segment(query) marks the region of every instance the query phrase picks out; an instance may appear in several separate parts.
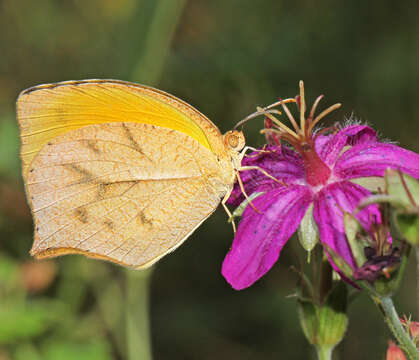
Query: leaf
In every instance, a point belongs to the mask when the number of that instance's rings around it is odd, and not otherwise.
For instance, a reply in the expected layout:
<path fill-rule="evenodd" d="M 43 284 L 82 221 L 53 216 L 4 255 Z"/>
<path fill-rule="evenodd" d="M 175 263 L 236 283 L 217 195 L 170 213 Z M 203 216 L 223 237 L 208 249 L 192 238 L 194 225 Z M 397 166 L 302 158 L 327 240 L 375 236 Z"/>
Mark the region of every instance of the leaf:
<path fill-rule="evenodd" d="M 361 178 L 351 179 L 350 181 L 363 187 L 371 191 L 372 192 L 377 192 L 379 189 L 384 190 L 385 188 L 385 182 L 383 178 L 381 177 L 365 177 Z"/>
<path fill-rule="evenodd" d="M 35 346 L 29 343 L 25 343 L 27 344 L 18 344 L 20 345 L 16 347 L 13 358 L 15 360 L 43 360 L 38 350 Z"/>
<path fill-rule="evenodd" d="M 415 214 L 402 214 L 398 213 L 397 216 L 397 222 L 400 229 L 407 241 L 416 246 L 419 246 L 419 217 Z"/>
<path fill-rule="evenodd" d="M 419 181 L 408 175 L 394 170 L 390 169 L 386 171 L 385 177 L 386 183 L 386 188 L 388 193 L 391 198 L 391 203 L 394 205 L 398 205 L 404 210 L 408 211 L 412 211 L 418 213 L 419 211 L 418 204 L 419 206 Z"/>
<path fill-rule="evenodd" d="M 8 257 L 0 255 L 0 290 L 9 292 L 18 288 L 19 282 L 19 277 L 18 266 L 15 261 Z"/>
<path fill-rule="evenodd" d="M 46 360 L 85 360 L 110 360 L 112 359 L 110 346 L 103 340 L 93 340 L 89 342 L 49 342 L 43 349 L 43 359 Z"/>
<path fill-rule="evenodd" d="M 19 156 L 19 133 L 17 123 L 10 118 L 1 119 L 0 124 L 0 173 L 5 175 L 9 177 L 17 177 L 20 171 Z"/>
<path fill-rule="evenodd" d="M 13 343 L 38 336 L 44 332 L 54 324 L 62 317 L 63 309 L 57 303 L 50 301 L 46 302 L 33 302 L 25 304 L 24 302 L 11 303 L 7 304 L 0 304 L 0 344 L 8 344 Z"/>

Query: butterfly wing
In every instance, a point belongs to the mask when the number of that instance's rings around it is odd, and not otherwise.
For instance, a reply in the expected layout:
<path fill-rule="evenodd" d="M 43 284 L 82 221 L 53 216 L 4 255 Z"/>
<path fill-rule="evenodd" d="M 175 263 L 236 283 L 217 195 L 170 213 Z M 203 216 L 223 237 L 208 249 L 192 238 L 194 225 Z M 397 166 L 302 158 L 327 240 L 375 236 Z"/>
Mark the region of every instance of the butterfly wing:
<path fill-rule="evenodd" d="M 39 258 L 49 257 L 73 253 L 106 259 L 120 264 L 139 268 L 148 266 L 181 244 L 195 228 L 214 211 L 229 187 L 219 177 L 218 164 L 213 153 L 190 136 L 170 129 L 146 124 L 130 123 L 111 123 L 91 125 L 74 130 L 51 140 L 41 150 L 30 165 L 26 184 L 35 223 L 35 239 L 31 253 Z"/>
<path fill-rule="evenodd" d="M 21 93 L 17 102 L 17 112 L 21 135 L 21 155 L 23 166 L 23 174 L 26 175 L 28 167 L 34 157 L 48 141 L 67 132 L 86 126 L 95 124 L 117 122 L 132 122 L 150 124 L 177 130 L 193 138 L 216 154 L 221 156 L 225 151 L 218 128 L 206 117 L 188 104 L 165 92 L 138 84 L 114 80 L 84 80 L 82 81 L 70 81 L 53 84 L 40 85 L 26 90 Z"/>
<path fill-rule="evenodd" d="M 40 258 L 75 253 L 101 258 L 134 267 L 147 267 L 181 244 L 196 227 L 215 210 L 223 195 L 229 190 L 234 174 L 219 131 L 210 121 L 191 106 L 162 91 L 135 84 L 111 80 L 86 80 L 43 85 L 25 91 L 18 97 L 17 110 L 21 133 L 21 155 L 26 189 L 35 222 L 35 238 L 31 253 Z M 224 157 L 223 166 L 218 162 Z"/>

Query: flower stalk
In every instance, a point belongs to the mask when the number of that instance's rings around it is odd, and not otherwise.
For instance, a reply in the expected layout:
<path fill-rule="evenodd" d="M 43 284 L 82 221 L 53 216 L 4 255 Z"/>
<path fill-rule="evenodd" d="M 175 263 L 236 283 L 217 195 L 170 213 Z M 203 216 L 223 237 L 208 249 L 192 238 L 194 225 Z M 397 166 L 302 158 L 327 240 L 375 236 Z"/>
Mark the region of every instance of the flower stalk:
<path fill-rule="evenodd" d="M 419 352 L 416 347 L 413 341 L 401 323 L 399 317 L 395 308 L 391 297 L 387 296 L 380 297 L 376 295 L 372 297 L 374 301 L 383 313 L 386 322 L 400 346 L 405 352 L 410 360 L 419 360 Z"/>
<path fill-rule="evenodd" d="M 318 345 L 317 347 L 316 345 L 316 349 L 318 360 L 331 360 L 332 358 L 333 346 L 322 345 Z"/>

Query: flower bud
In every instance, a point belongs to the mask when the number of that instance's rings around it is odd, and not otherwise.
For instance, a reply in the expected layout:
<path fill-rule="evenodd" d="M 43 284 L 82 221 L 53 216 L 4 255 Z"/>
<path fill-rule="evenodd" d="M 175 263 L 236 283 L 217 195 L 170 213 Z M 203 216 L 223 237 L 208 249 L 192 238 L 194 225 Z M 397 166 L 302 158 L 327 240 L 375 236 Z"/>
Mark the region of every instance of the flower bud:
<path fill-rule="evenodd" d="M 303 248 L 310 253 L 318 242 L 319 238 L 318 228 L 314 220 L 313 215 L 313 203 L 307 210 L 298 228 L 298 238 Z"/>
<path fill-rule="evenodd" d="M 394 342 L 390 340 L 386 355 L 386 360 L 407 360 L 403 352 Z"/>
<path fill-rule="evenodd" d="M 343 282 L 339 281 L 334 286 L 324 303 L 320 305 L 314 301 L 303 299 L 298 300 L 298 311 L 301 326 L 306 337 L 309 342 L 319 348 L 324 348 L 333 349 L 342 339 L 347 328 L 348 320 L 346 313 L 347 301 L 347 288 Z"/>

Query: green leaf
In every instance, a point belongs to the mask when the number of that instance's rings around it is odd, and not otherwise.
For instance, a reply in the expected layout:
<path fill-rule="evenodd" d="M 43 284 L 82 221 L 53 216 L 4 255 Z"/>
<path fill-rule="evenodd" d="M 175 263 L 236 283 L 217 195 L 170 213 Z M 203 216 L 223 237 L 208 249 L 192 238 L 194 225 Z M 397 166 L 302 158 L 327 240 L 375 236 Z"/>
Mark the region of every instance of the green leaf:
<path fill-rule="evenodd" d="M 365 177 L 361 178 L 358 178 L 349 180 L 352 182 L 368 189 L 369 191 L 373 192 L 377 192 L 380 190 L 378 189 L 384 190 L 385 188 L 385 181 L 383 177 Z"/>
<path fill-rule="evenodd" d="M 9 292 L 18 288 L 19 284 L 19 274 L 18 270 L 19 270 L 17 263 L 12 259 L 6 256 L 0 255 L 0 289 Z"/>
<path fill-rule="evenodd" d="M 17 122 L 11 117 L 7 117 L 0 120 L 0 173 L 9 177 L 18 177 L 20 169 L 19 154 L 19 134 Z"/>
<path fill-rule="evenodd" d="M 25 303 L 21 302 L 15 303 L 1 304 L 0 309 L 0 344 L 10 344 L 37 336 L 43 333 L 62 317 L 63 309 L 58 304 L 51 301 L 46 302 L 37 302 Z"/>
<path fill-rule="evenodd" d="M 407 211 L 413 211 L 418 213 L 419 209 L 418 207 L 419 203 L 419 181 L 408 175 L 395 170 L 387 169 L 385 176 L 386 184 L 386 188 L 388 193 L 391 198 L 391 203 L 396 206 L 398 206 Z"/>
<path fill-rule="evenodd" d="M 110 360 L 112 359 L 110 346 L 105 341 L 97 339 L 90 342 L 50 342 L 43 347 L 43 360 L 56 360 L 58 359 L 63 360 Z"/>
<path fill-rule="evenodd" d="M 407 241 L 413 245 L 418 246 L 419 244 L 419 217 L 415 214 L 400 214 L 400 212 L 397 216 L 397 222 L 400 229 Z"/>
<path fill-rule="evenodd" d="M 25 343 L 27 344 L 18 344 L 20 345 L 16 347 L 13 358 L 15 360 L 43 360 L 38 350 L 35 346 L 30 343 Z"/>

